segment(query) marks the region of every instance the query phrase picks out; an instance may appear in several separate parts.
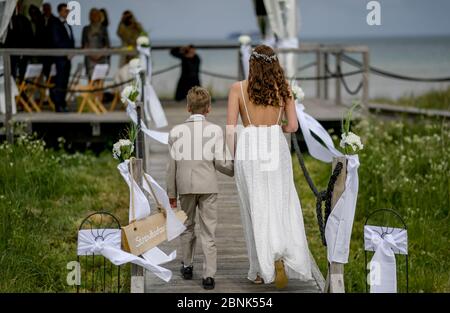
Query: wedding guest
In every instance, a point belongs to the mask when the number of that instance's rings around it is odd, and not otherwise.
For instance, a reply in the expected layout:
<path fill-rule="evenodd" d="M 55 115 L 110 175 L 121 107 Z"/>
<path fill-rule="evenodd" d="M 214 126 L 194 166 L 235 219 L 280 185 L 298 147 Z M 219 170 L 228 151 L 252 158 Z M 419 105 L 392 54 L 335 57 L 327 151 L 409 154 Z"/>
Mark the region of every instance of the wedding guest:
<path fill-rule="evenodd" d="M 136 19 L 131 11 L 128 10 L 123 12 L 122 17 L 117 30 L 117 34 L 121 40 L 123 47 L 129 47 L 136 48 L 136 40 L 141 34 L 144 30 L 140 23 Z M 136 56 L 128 55 L 130 56 L 122 56 L 121 61 L 121 65 L 128 63 L 128 61 Z"/>
<path fill-rule="evenodd" d="M 51 98 L 55 104 L 56 111 L 61 112 L 67 112 L 66 96 L 71 67 L 71 62 L 68 56 L 58 56 L 54 58 L 54 60 L 56 66 L 55 87 L 50 90 L 50 94 Z M 50 24 L 50 31 L 51 29 L 53 47 L 58 48 L 74 48 L 74 39 L 71 26 L 66 21 L 69 11 L 66 3 L 60 3 L 57 8 L 59 16 L 60 17 Z"/>
<path fill-rule="evenodd" d="M 41 12 L 38 7 L 34 5 L 30 5 L 28 11 L 31 21 L 32 28 L 33 34 L 33 47 L 38 48 L 45 48 L 45 42 L 46 38 L 45 29 L 45 22 L 43 14 Z"/>
<path fill-rule="evenodd" d="M 109 20 L 107 12 L 105 8 L 101 8 L 100 10 L 101 16 L 101 23 L 105 28 L 109 27 Z"/>
<path fill-rule="evenodd" d="M 52 13 L 52 7 L 50 3 L 44 3 L 42 6 L 42 12 L 44 23 L 44 35 L 43 46 L 48 49 L 54 47 L 51 25 L 53 23 L 58 22 L 58 18 Z M 50 56 L 44 56 L 43 59 L 43 73 L 47 78 L 51 70 L 51 66 L 54 62 L 54 57 Z"/>
<path fill-rule="evenodd" d="M 5 48 L 32 48 L 33 36 L 33 32 L 31 23 L 27 17 L 21 13 L 22 5 L 22 1 L 18 1 L 14 12 L 9 23 L 5 43 Z M 18 78 L 19 80 L 23 80 L 28 62 L 29 58 L 28 56 L 16 55 L 12 55 L 10 61 L 11 59 L 11 72 L 14 78 Z"/>
<path fill-rule="evenodd" d="M 108 34 L 106 27 L 102 23 L 102 16 L 100 10 L 93 8 L 90 11 L 89 20 L 90 18 L 90 24 L 84 27 L 82 33 L 82 48 L 88 49 L 89 48 L 110 48 L 110 42 Z M 96 64 L 101 64 L 108 63 L 108 57 L 105 55 L 90 55 L 85 57 L 85 62 L 86 72 L 89 77 L 91 77 L 94 68 Z"/>
<path fill-rule="evenodd" d="M 215 276 L 217 265 L 217 250 L 215 242 L 215 233 L 217 222 L 217 199 L 219 191 L 216 174 L 216 169 L 229 176 L 233 175 L 231 163 L 227 164 L 223 154 L 224 143 L 222 129 L 218 126 L 207 121 L 206 116 L 211 110 L 211 98 L 206 89 L 199 87 L 192 87 L 187 96 L 187 108 L 191 116 L 182 124 L 175 126 L 171 131 L 169 137 L 169 149 L 170 153 L 166 179 L 167 192 L 170 200 L 171 207 L 175 208 L 177 204 L 177 196 L 179 197 L 181 208 L 187 215 L 187 219 L 185 223 L 186 229 L 180 236 L 182 257 L 181 273 L 184 279 L 190 280 L 193 276 L 193 270 L 194 252 L 196 244 L 195 221 L 197 211 L 200 227 L 199 236 L 201 240 L 204 257 L 202 285 L 206 289 L 215 289 Z M 192 151 L 190 147 L 196 147 L 199 142 L 201 151 Z M 214 137 L 203 137 L 205 131 Z M 202 152 L 206 150 L 211 153 L 207 154 Z M 180 152 L 180 146 L 185 148 Z M 186 154 L 186 150 L 193 152 Z"/>
<path fill-rule="evenodd" d="M 178 83 L 175 95 L 175 100 L 180 101 L 186 98 L 187 92 L 194 86 L 200 86 L 199 74 L 200 64 L 200 59 L 196 52 L 196 48 L 192 45 L 177 48 L 173 48 L 170 52 L 172 56 L 181 59 L 181 74 Z"/>
<path fill-rule="evenodd" d="M 48 27 L 51 22 L 57 19 L 58 18 L 54 16 L 52 12 L 52 7 L 50 3 L 44 3 L 42 6 L 42 15 L 43 13 L 45 27 Z"/>

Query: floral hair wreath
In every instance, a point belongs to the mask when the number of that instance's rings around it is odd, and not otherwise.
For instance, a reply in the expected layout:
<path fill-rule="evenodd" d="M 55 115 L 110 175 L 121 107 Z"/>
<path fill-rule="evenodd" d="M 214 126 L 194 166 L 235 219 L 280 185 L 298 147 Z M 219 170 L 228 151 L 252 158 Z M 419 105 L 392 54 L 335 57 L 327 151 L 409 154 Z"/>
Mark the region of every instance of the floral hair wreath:
<path fill-rule="evenodd" d="M 272 63 L 270 62 L 277 60 L 277 58 L 276 54 L 269 56 L 265 54 L 258 53 L 257 51 L 253 50 L 251 54 L 251 58 L 254 58 L 261 59 L 266 62 L 268 63 Z"/>

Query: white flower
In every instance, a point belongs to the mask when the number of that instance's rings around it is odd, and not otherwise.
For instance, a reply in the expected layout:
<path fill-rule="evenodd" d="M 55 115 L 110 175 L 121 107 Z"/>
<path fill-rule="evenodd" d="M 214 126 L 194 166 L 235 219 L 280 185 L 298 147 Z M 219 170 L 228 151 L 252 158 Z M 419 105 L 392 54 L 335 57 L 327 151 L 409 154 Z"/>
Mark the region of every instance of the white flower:
<path fill-rule="evenodd" d="M 132 85 L 128 85 L 122 90 L 121 95 L 121 99 L 123 103 L 126 103 L 127 99 L 129 99 L 130 95 L 134 92 L 134 87 Z"/>
<path fill-rule="evenodd" d="M 247 35 L 243 35 L 239 36 L 239 41 L 241 45 L 247 45 L 251 43 L 251 37 Z"/>
<path fill-rule="evenodd" d="M 113 145 L 113 155 L 114 159 L 119 159 L 120 155 L 121 155 L 120 144 L 121 143 L 117 142 Z"/>
<path fill-rule="evenodd" d="M 150 42 L 149 37 L 141 35 L 137 38 L 136 42 L 138 46 L 149 46 L 150 44 Z"/>
<path fill-rule="evenodd" d="M 294 98 L 295 99 L 300 101 L 304 101 L 303 100 L 305 96 L 304 92 L 300 86 L 296 85 L 292 86 L 292 91 Z"/>
<path fill-rule="evenodd" d="M 113 157 L 116 159 L 122 159 L 122 152 L 125 151 L 124 153 L 126 158 L 129 158 L 134 150 L 134 146 L 132 142 L 128 139 L 121 139 L 113 145 Z"/>
<path fill-rule="evenodd" d="M 364 146 L 363 145 L 361 142 L 361 141 L 360 137 L 355 134 L 351 132 L 348 132 L 348 134 L 343 133 L 341 136 L 340 146 L 343 148 L 347 147 L 345 146 L 349 146 L 352 148 L 353 152 L 356 152 L 363 149 Z"/>

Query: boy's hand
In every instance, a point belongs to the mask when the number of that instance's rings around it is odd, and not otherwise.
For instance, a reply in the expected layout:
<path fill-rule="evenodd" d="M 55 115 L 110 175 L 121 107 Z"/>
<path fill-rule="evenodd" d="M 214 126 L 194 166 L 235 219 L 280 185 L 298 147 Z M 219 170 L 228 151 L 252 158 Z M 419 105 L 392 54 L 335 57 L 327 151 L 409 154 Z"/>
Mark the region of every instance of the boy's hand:
<path fill-rule="evenodd" d="M 171 208 L 176 208 L 177 206 L 177 199 L 175 198 L 169 198 L 169 200 Z"/>

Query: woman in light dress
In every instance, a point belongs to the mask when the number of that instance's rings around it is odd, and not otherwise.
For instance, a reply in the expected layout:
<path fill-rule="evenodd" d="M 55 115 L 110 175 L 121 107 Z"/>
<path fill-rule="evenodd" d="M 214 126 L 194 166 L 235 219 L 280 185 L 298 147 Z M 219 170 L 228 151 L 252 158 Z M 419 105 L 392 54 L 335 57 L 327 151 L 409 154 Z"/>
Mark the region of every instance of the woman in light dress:
<path fill-rule="evenodd" d="M 248 80 L 237 82 L 232 85 L 229 93 L 227 119 L 227 143 L 235 158 L 234 171 L 239 195 L 242 218 L 250 265 L 247 278 L 257 284 L 275 282 L 276 287 L 281 288 L 285 287 L 290 279 L 311 280 L 311 261 L 306 239 L 301 206 L 294 183 L 290 151 L 284 133 L 292 133 L 298 129 L 298 124 L 293 97 L 277 57 L 272 48 L 261 44 L 255 48 L 251 54 Z M 240 115 L 244 128 L 240 131 L 235 130 Z"/>

